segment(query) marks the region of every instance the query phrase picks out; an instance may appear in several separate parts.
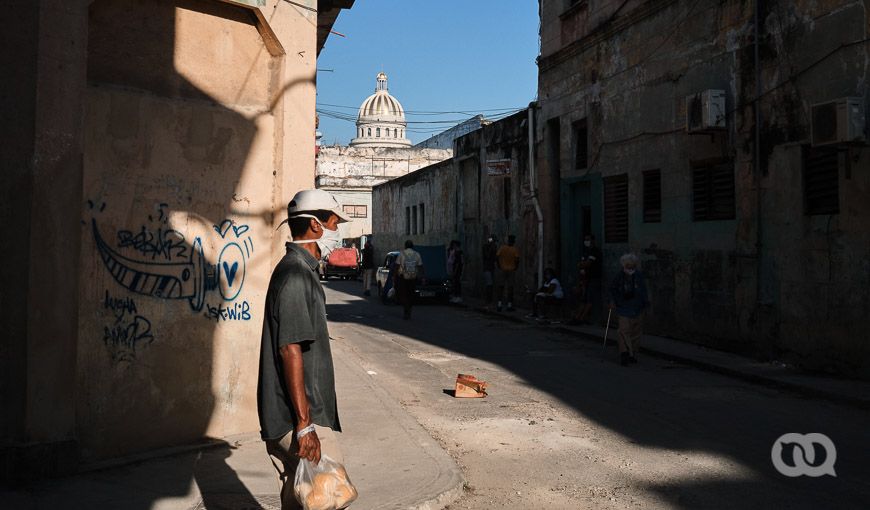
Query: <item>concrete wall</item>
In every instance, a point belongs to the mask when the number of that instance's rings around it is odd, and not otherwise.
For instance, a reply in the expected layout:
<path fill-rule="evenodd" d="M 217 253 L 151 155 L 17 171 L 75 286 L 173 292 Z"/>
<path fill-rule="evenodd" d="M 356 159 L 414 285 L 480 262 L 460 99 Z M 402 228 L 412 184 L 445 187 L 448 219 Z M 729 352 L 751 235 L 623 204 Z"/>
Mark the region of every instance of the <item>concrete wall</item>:
<path fill-rule="evenodd" d="M 521 266 L 517 282 L 517 298 L 522 298 L 524 285 L 534 289 L 535 253 L 535 223 L 529 200 L 526 111 L 488 125 L 456 140 L 454 158 L 373 187 L 373 232 L 377 258 L 380 262 L 387 252 L 400 249 L 407 238 L 420 245 L 448 245 L 451 240 L 460 240 L 465 254 L 465 271 L 463 279 L 463 293 L 482 295 L 482 244 L 490 234 L 496 235 L 503 244 L 509 234 L 517 235 L 517 245 L 521 253 Z M 425 210 L 425 228 L 423 233 L 406 234 L 406 207 L 418 207 L 422 204 Z M 487 175 L 486 160 L 508 159 L 512 162 L 510 178 Z"/>
<path fill-rule="evenodd" d="M 17 289 L 18 296 L 2 293 L 3 304 L 19 315 L 3 324 L 0 390 L 4 404 L 0 458 L 3 480 L 70 472 L 80 465 L 258 429 L 255 394 L 263 301 L 271 268 L 282 255 L 289 231 L 275 231 L 287 202 L 296 191 L 314 185 L 315 56 L 324 42 L 317 35 L 319 21 L 328 29 L 340 8 L 330 5 L 327 21 L 308 9 L 273 0 L 259 10 L 213 0 L 106 0 L 62 2 L 44 0 L 21 5 L 8 25 L 20 50 L 1 53 L 19 80 L 4 92 L 0 105 L 15 121 L 18 145 L 2 155 L 17 189 L 3 200 L 4 219 L 14 218 L 21 248 L 3 260 L 2 286 Z"/>
<path fill-rule="evenodd" d="M 802 146 L 808 144 L 810 105 L 844 96 L 865 97 L 866 45 L 867 20 L 862 2 L 764 2 L 761 14 L 760 74 L 762 91 L 759 166 L 753 164 L 756 149 L 753 101 L 756 87 L 753 39 L 753 2 L 703 0 L 699 2 L 585 2 L 569 10 L 561 2 L 543 2 L 539 90 L 538 159 L 546 185 L 541 188 L 547 214 L 546 246 L 567 270 L 577 260 L 580 233 L 572 219 L 578 214 L 577 194 L 584 186 L 591 192 L 592 230 L 601 240 L 604 218 L 601 208 L 602 178 L 627 173 L 629 182 L 629 242 L 604 244 L 606 279 L 616 272 L 618 255 L 628 250 L 641 254 L 654 301 L 647 330 L 769 358 L 786 359 L 811 368 L 870 376 L 870 346 L 862 340 L 870 331 L 863 320 L 870 294 L 870 276 L 859 254 L 866 254 L 867 232 L 856 225 L 867 221 L 866 196 L 866 148 L 852 148 L 840 163 L 840 214 L 813 217 L 804 213 Z M 716 159 L 734 167 L 735 218 L 695 222 L 692 211 L 692 165 Z M 708 89 L 726 91 L 726 129 L 702 134 L 687 134 L 685 97 Z M 643 223 L 642 171 L 660 168 L 662 179 L 662 222 Z M 584 118 L 588 127 L 588 167 L 577 168 L 573 124 Z"/>
<path fill-rule="evenodd" d="M 372 233 L 371 206 L 372 201 L 371 192 L 372 187 L 393 178 L 405 175 L 437 162 L 450 158 L 453 150 L 443 149 L 415 148 L 371 148 L 340 146 L 329 146 L 321 148 L 316 160 L 316 187 L 331 191 L 343 205 L 367 205 L 369 212 L 366 218 L 354 218 L 353 222 L 341 225 L 342 237 L 349 238 Z"/>

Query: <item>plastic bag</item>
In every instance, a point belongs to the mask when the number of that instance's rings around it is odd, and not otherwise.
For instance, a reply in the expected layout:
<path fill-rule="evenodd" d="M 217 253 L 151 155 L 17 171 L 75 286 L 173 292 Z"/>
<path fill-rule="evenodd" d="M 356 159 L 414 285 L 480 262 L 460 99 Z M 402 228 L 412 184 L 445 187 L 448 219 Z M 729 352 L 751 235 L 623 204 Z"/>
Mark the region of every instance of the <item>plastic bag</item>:
<path fill-rule="evenodd" d="M 333 460 L 326 455 L 322 455 L 320 462 L 316 464 L 305 459 L 301 459 L 296 471 L 294 481 L 294 491 L 298 502 L 303 506 L 304 510 L 337 510 L 345 508 L 358 498 L 358 492 L 351 482 L 343 465 Z"/>

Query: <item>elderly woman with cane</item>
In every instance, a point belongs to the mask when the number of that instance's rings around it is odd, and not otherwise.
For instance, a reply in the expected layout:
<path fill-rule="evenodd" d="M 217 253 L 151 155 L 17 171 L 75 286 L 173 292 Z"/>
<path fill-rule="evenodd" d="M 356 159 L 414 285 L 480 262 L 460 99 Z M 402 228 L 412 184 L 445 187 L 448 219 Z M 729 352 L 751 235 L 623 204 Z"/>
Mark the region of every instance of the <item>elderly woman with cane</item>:
<path fill-rule="evenodd" d="M 622 270 L 614 279 L 610 286 L 610 309 L 615 310 L 618 317 L 618 345 L 620 353 L 620 361 L 623 366 L 637 362 L 636 355 L 642 333 L 643 312 L 649 305 L 647 290 L 642 273 L 637 269 L 638 259 L 634 254 L 626 253 L 620 259 Z"/>

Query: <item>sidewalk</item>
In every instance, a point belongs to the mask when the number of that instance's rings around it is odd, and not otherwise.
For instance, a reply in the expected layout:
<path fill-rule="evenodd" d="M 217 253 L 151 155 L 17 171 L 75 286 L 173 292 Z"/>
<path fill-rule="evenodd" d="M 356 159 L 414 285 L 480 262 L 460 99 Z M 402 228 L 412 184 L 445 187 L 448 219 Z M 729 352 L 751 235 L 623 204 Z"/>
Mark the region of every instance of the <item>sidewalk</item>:
<path fill-rule="evenodd" d="M 236 437 L 207 448 L 105 468 L 63 479 L 44 481 L 17 491 L 0 491 L 0 508 L 29 509 L 194 509 L 199 510 L 280 509 L 277 476 L 257 432 Z M 341 340 L 334 340 L 332 344 L 342 425 L 345 431 L 339 438 L 349 473 L 360 494 L 359 499 L 351 507 L 356 510 L 375 509 L 404 509 L 437 510 L 449 504 L 462 494 L 464 480 L 455 462 L 402 407 L 361 368 L 351 351 L 343 346 Z"/>
<path fill-rule="evenodd" d="M 775 388 L 789 391 L 805 396 L 824 399 L 841 404 L 864 409 L 870 409 L 870 381 L 851 380 L 806 373 L 781 364 L 761 362 L 735 354 L 724 352 L 678 340 L 650 335 L 643 335 L 640 352 L 647 355 L 672 361 Z M 598 342 L 603 347 L 605 328 L 593 325 L 583 326 L 571 326 L 564 323 L 553 323 L 539 327 L 558 330 L 584 340 Z M 525 318 L 530 311 L 518 308 L 513 312 L 497 312 L 494 307 L 486 308 L 482 299 L 464 298 L 464 306 L 486 314 L 521 323 L 539 325 L 535 320 Z M 617 333 L 614 320 L 608 333 L 607 347 L 614 350 L 614 361 Z"/>

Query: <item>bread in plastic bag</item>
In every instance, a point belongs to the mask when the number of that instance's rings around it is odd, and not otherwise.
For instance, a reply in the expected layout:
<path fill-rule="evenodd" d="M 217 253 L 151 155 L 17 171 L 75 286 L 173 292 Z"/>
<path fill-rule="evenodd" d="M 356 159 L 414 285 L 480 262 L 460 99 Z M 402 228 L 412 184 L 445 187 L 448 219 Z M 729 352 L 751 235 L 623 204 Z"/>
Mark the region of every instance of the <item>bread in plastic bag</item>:
<path fill-rule="evenodd" d="M 333 460 L 326 455 L 322 455 L 320 462 L 316 464 L 306 459 L 301 459 L 296 471 L 294 482 L 294 491 L 298 502 L 303 506 L 304 510 L 341 510 L 357 499 L 358 494 L 356 489 L 351 482 L 343 465 Z"/>

